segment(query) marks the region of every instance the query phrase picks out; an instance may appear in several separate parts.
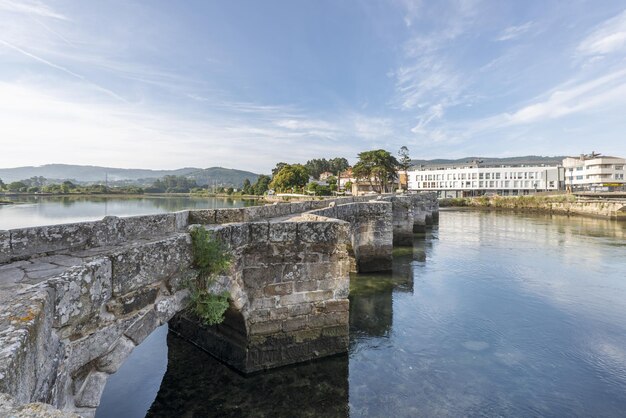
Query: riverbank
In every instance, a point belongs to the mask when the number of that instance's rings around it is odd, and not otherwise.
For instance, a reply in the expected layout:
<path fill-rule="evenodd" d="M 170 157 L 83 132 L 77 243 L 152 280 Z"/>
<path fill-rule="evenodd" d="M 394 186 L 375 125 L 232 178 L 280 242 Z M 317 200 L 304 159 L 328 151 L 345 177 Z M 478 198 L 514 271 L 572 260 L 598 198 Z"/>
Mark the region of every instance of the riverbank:
<path fill-rule="evenodd" d="M 528 212 L 549 213 L 590 216 L 622 220 L 626 220 L 626 199 L 603 199 L 579 198 L 573 195 L 563 195 L 540 196 L 536 195 L 524 196 L 488 196 L 442 199 L 438 200 L 440 207 L 471 207 Z"/>

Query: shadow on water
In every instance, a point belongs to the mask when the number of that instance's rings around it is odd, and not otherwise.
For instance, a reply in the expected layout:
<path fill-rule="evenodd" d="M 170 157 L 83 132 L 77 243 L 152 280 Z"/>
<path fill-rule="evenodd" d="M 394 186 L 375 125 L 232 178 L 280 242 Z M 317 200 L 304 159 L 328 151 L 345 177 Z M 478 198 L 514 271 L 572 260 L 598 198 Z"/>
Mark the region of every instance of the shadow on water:
<path fill-rule="evenodd" d="M 245 377 L 224 365 L 200 349 L 179 338 L 173 332 L 167 335 L 168 355 L 168 367 L 157 396 L 148 412 L 147 417 L 275 417 L 344 417 L 348 416 L 348 355 L 331 357 L 296 366 L 282 368 Z"/>

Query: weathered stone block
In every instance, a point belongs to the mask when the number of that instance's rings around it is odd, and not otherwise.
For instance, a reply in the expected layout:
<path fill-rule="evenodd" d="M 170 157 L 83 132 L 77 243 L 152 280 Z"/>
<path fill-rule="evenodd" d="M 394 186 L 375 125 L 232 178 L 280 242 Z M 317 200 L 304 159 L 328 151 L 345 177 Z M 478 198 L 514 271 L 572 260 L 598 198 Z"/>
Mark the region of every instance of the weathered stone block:
<path fill-rule="evenodd" d="M 121 337 L 115 345 L 113 350 L 97 359 L 96 366 L 98 370 L 111 374 L 116 372 L 131 353 L 135 347 L 133 341 L 126 337 Z"/>
<path fill-rule="evenodd" d="M 137 244 L 117 252 L 110 257 L 112 262 L 112 279 L 114 295 L 122 295 L 138 289 L 147 285 L 161 281 L 190 268 L 192 260 L 190 237 L 186 234 L 177 234 L 170 237 L 146 244 Z"/>
<path fill-rule="evenodd" d="M 88 363 L 110 351 L 114 343 L 122 336 L 124 332 L 137 318 L 129 318 L 116 321 L 110 325 L 102 327 L 93 333 L 80 339 L 73 341 L 69 344 L 68 360 L 67 367 L 69 373 L 73 375 L 82 367 Z"/>
<path fill-rule="evenodd" d="M 231 248 L 235 249 L 247 244 L 249 240 L 249 226 L 245 222 L 240 224 L 234 224 L 230 226 L 230 238 Z"/>
<path fill-rule="evenodd" d="M 283 283 L 266 285 L 264 288 L 264 292 L 265 296 L 278 296 L 287 295 L 293 293 L 293 282 L 285 282 Z"/>
<path fill-rule="evenodd" d="M 11 237 L 11 243 L 12 257 L 16 258 L 62 250 L 84 248 L 89 242 L 92 236 L 94 225 L 93 223 L 74 223 L 70 224 L 37 227 L 33 228 L 14 229 L 10 231 Z"/>
<path fill-rule="evenodd" d="M 291 332 L 306 329 L 308 326 L 308 317 L 297 317 L 295 318 L 291 318 L 287 319 L 282 322 L 282 330 L 285 332 Z"/>
<path fill-rule="evenodd" d="M 229 223 L 244 222 L 244 210 L 240 208 L 228 208 L 224 209 L 216 209 L 216 223 L 221 224 Z"/>
<path fill-rule="evenodd" d="M 123 316 L 133 312 L 143 309 L 154 302 L 159 294 L 160 289 L 160 285 L 154 285 L 141 288 L 137 290 L 118 297 L 114 300 L 107 303 L 107 310 L 117 316 Z"/>
<path fill-rule="evenodd" d="M 297 237 L 297 223 L 293 222 L 283 222 L 279 223 L 273 223 L 269 225 L 269 240 L 272 242 L 292 242 L 296 241 Z"/>
<path fill-rule="evenodd" d="M 308 315 L 312 313 L 315 306 L 311 303 L 302 303 L 304 304 L 292 305 L 288 306 L 288 312 L 290 317 L 295 317 L 299 316 Z"/>
<path fill-rule="evenodd" d="M 306 202 L 296 202 L 294 203 L 290 203 L 288 204 L 290 211 L 291 214 L 296 214 L 305 212 L 309 210 L 310 210 L 310 203 Z"/>
<path fill-rule="evenodd" d="M 284 321 L 278 320 L 273 321 L 258 322 L 250 325 L 250 335 L 263 335 L 274 334 L 282 330 L 282 322 Z"/>
<path fill-rule="evenodd" d="M 298 224 L 298 237 L 301 241 L 308 242 L 327 242 L 336 240 L 336 231 L 333 227 L 333 222 L 303 222 Z"/>
<path fill-rule="evenodd" d="M 264 288 L 267 284 L 278 283 L 282 281 L 283 277 L 283 272 L 284 266 L 280 264 L 276 265 L 270 265 L 266 267 L 247 267 L 243 269 L 243 282 L 246 288 L 251 289 L 259 289 Z"/>
<path fill-rule="evenodd" d="M 345 312 L 349 311 L 349 300 L 345 299 L 346 300 L 330 300 L 319 302 L 315 304 L 316 311 L 321 313 L 334 312 Z"/>
<path fill-rule="evenodd" d="M 140 315 L 137 319 L 124 333 L 124 335 L 132 340 L 135 345 L 138 345 L 160 325 L 159 319 L 155 310 L 150 309 L 149 311 Z"/>
<path fill-rule="evenodd" d="M 146 215 L 119 218 L 119 225 L 118 227 L 121 231 L 125 240 L 141 238 L 148 238 L 166 234 L 176 232 L 177 228 L 177 215 L 173 213 L 160 214 Z"/>
<path fill-rule="evenodd" d="M 26 293 L 14 295 L 9 299 L 0 299 L 1 310 L 0 315 L 0 392 L 12 393 L 18 403 L 27 403 L 46 390 L 47 385 L 53 380 L 56 374 L 58 363 L 50 360 L 63 357 L 63 346 L 52 330 L 53 304 L 48 291 L 38 289 Z M 0 293 L 0 297 L 5 296 Z"/>
<path fill-rule="evenodd" d="M 333 292 L 329 290 L 316 290 L 318 291 L 314 291 L 308 292 L 303 294 L 307 302 L 314 302 L 323 300 L 327 300 L 333 298 Z"/>
<path fill-rule="evenodd" d="M 54 326 L 58 328 L 71 327 L 70 333 L 75 333 L 90 322 L 96 321 L 105 303 L 112 297 L 112 268 L 111 261 L 105 257 L 88 262 L 81 266 L 71 267 L 57 279 L 50 280 L 49 284 L 55 292 L 55 303 Z"/>
<path fill-rule="evenodd" d="M 294 284 L 294 290 L 297 292 L 304 292 L 318 290 L 318 284 L 316 280 L 302 280 L 300 281 L 296 281 Z"/>
<path fill-rule="evenodd" d="M 270 312 L 274 312 L 276 310 L 264 309 L 256 309 L 252 311 L 251 311 L 248 317 L 248 322 L 251 323 L 262 322 L 266 321 L 270 319 Z"/>
<path fill-rule="evenodd" d="M 160 324 L 165 324 L 176 314 L 184 309 L 189 303 L 189 289 L 182 289 L 171 296 L 165 297 L 157 301 L 154 309 L 157 315 Z"/>
<path fill-rule="evenodd" d="M 8 262 L 11 258 L 11 250 L 10 235 L 9 231 L 0 230 L 0 264 Z"/>
<path fill-rule="evenodd" d="M 180 211 L 174 212 L 175 218 L 175 225 L 176 231 L 183 232 L 181 231 L 187 230 L 186 229 L 189 224 L 189 215 L 190 211 L 188 210 L 182 210 L 184 211 Z"/>
<path fill-rule="evenodd" d="M 95 408 L 99 405 L 101 397 L 105 387 L 108 376 L 107 373 L 96 371 L 92 371 L 86 379 L 80 391 L 75 395 L 75 404 L 79 407 L 86 407 Z"/>
<path fill-rule="evenodd" d="M 249 223 L 249 235 L 250 243 L 261 243 L 269 241 L 269 222 L 255 222 L 253 223 Z"/>
<path fill-rule="evenodd" d="M 279 302 L 280 306 L 286 306 L 311 302 L 311 300 L 307 297 L 308 293 L 292 293 L 294 294 L 287 295 L 280 297 Z"/>
<path fill-rule="evenodd" d="M 274 320 L 284 320 L 290 317 L 289 310 L 287 307 L 277 307 L 279 308 L 270 309 L 269 312 L 270 316 L 269 319 Z"/>
<path fill-rule="evenodd" d="M 216 224 L 216 210 L 207 209 L 205 210 L 193 210 L 189 211 L 189 217 L 188 221 L 190 225 L 193 224 Z"/>

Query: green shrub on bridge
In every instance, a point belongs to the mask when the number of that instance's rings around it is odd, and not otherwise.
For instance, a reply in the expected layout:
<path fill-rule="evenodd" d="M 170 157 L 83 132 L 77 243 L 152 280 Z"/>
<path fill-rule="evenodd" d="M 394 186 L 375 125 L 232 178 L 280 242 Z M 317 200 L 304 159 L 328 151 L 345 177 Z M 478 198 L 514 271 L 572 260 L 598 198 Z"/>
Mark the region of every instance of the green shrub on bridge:
<path fill-rule="evenodd" d="M 191 294 L 190 310 L 201 319 L 205 325 L 214 325 L 223 322 L 225 312 L 229 306 L 228 300 L 231 295 L 227 292 L 216 294 L 210 291 L 210 287 L 214 283 L 217 276 L 226 272 L 231 265 L 231 255 L 219 241 L 215 239 L 214 234 L 202 227 L 191 229 L 193 261 L 194 266 L 199 272 L 197 279 L 190 282 L 189 287 Z"/>

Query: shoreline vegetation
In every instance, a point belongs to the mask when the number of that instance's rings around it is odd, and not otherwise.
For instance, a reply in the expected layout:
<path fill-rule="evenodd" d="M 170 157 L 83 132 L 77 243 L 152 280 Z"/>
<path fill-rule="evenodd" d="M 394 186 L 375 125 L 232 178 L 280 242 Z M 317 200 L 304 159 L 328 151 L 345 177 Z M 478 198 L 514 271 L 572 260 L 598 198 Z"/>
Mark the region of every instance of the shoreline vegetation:
<path fill-rule="evenodd" d="M 557 195 L 497 196 L 487 196 L 439 199 L 439 207 L 444 208 L 460 208 L 465 207 L 469 208 L 512 211 L 517 212 L 526 212 L 583 216 L 589 216 L 622 220 L 626 220 L 626 213 L 619 209 L 623 202 L 600 199 L 582 199 L 570 194 L 561 194 Z"/>
<path fill-rule="evenodd" d="M 575 203 L 578 199 L 573 195 L 560 194 L 562 195 L 556 195 L 540 196 L 536 195 L 516 196 L 486 196 L 453 198 L 447 198 L 439 199 L 439 203 L 440 207 L 475 207 L 505 209 L 535 209 L 542 210 L 549 209 L 553 203 Z"/>

